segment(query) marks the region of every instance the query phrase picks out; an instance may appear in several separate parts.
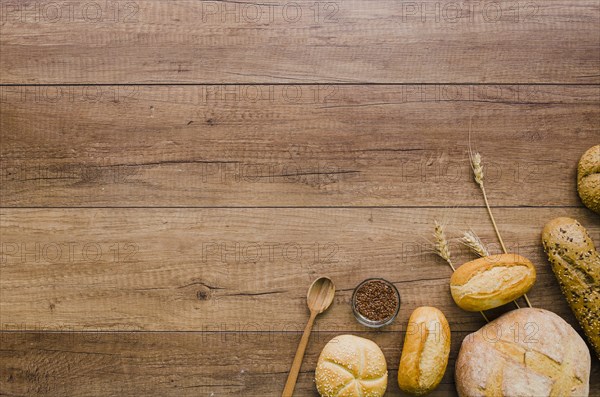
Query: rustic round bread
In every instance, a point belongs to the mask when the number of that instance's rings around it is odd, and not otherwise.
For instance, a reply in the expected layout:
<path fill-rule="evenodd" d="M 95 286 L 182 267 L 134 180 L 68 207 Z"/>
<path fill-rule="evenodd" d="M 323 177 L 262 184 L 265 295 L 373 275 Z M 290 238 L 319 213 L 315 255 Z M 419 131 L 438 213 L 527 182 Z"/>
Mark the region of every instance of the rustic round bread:
<path fill-rule="evenodd" d="M 574 329 L 558 315 L 544 309 L 525 308 L 512 311 L 491 322 L 465 338 L 462 344 L 456 364 L 456 385 L 459 396 L 519 396 L 523 397 L 562 396 L 587 396 L 589 392 L 589 383 L 591 360 L 590 353 L 584 341 Z"/>
<path fill-rule="evenodd" d="M 577 187 L 579 195 L 583 203 L 590 209 L 600 214 L 600 145 L 596 145 L 587 150 L 580 159 L 578 166 Z"/>
<path fill-rule="evenodd" d="M 387 367 L 385 358 L 379 346 L 371 340 L 351 335 L 340 335 L 329 341 L 323 349 L 318 360 L 315 375 L 317 390 L 322 397 L 379 397 L 384 395 L 387 387 Z"/>

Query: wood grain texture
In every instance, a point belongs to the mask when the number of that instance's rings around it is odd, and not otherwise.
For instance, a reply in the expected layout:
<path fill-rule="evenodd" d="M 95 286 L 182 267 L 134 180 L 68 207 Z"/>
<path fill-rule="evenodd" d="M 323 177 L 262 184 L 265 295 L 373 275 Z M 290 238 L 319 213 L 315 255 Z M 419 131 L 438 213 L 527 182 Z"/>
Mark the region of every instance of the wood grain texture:
<path fill-rule="evenodd" d="M 324 83 L 333 82 L 422 83 L 598 83 L 600 79 L 600 38 L 597 30 L 600 8 L 596 0 L 554 0 L 519 2 L 501 0 L 483 3 L 427 0 L 412 2 L 390 0 L 318 2 L 307 0 L 255 3 L 249 0 L 236 1 L 148 0 L 93 2 L 75 0 L 65 4 L 44 0 L 35 7 L 19 1 L 2 2 L 0 49 L 0 84 L 122 83 Z"/>
<path fill-rule="evenodd" d="M 0 301 L 1 323 L 22 330 L 207 331 L 302 331 L 307 320 L 306 291 L 312 281 L 322 275 L 329 275 L 336 285 L 337 293 L 333 306 L 317 320 L 316 331 L 354 331 L 364 329 L 353 319 L 349 304 L 353 288 L 367 277 L 383 277 L 397 284 L 402 298 L 401 319 L 406 319 L 416 306 L 434 305 L 445 313 L 453 329 L 460 331 L 474 331 L 484 323 L 479 314 L 461 311 L 453 302 L 449 290 L 450 268 L 431 253 L 430 239 L 434 218 L 448 223 L 450 239 L 460 237 L 462 230 L 473 228 L 494 253 L 499 249 L 484 209 L 448 209 L 23 209 L 4 209 L 0 211 L 2 250 Z M 576 324 L 562 295 L 542 249 L 540 238 L 542 227 L 548 220 L 558 216 L 571 216 L 580 220 L 595 241 L 600 241 L 600 230 L 597 215 L 586 209 L 524 209 L 497 209 L 495 213 L 508 249 L 531 259 L 539 273 L 537 283 L 528 295 L 535 306 L 552 310 Z M 454 262 L 461 263 L 474 257 L 454 242 Z M 388 329 L 399 330 L 405 323 L 400 319 Z"/>
<path fill-rule="evenodd" d="M 597 0 L 494 1 L 486 2 L 368 0 L 321 1 L 73 0 L 66 2 L 5 0 L 0 2 L 0 396 L 275 396 L 281 392 L 307 316 L 306 287 L 319 275 L 331 276 L 339 290 L 332 308 L 317 319 L 295 393 L 315 397 L 314 369 L 320 349 L 336 334 L 353 332 L 375 340 L 384 351 L 390 369 L 389 396 L 402 396 L 395 381 L 406 321 L 415 306 L 433 305 L 445 312 L 454 334 L 449 369 L 434 396 L 454 395 L 453 368 L 462 337 L 484 325 L 480 314 L 461 311 L 452 301 L 448 287 L 450 269 L 429 251 L 433 219 L 445 222 L 451 238 L 472 227 L 493 252 L 500 252 L 467 161 L 469 119 L 473 121 L 472 144 L 484 157 L 487 190 L 508 249 L 531 259 L 539 277 L 529 296 L 534 306 L 553 310 L 578 329 L 539 243 L 542 226 L 551 218 L 568 215 L 581 221 L 600 245 L 600 218 L 581 206 L 575 187 L 576 161 L 600 136 L 600 5 Z M 354 320 L 349 306 L 352 290 L 364 278 L 375 276 L 392 280 L 402 293 L 399 319 L 381 332 L 369 332 Z M 590 396 L 600 396 L 600 362 L 593 360 Z M 456 264 L 474 258 L 463 246 L 451 241 Z M 487 312 L 491 318 L 513 307 Z"/>
<path fill-rule="evenodd" d="M 469 118 L 473 118 L 472 146 L 483 154 L 487 187 L 492 205 L 511 206 L 582 206 L 575 189 L 576 164 L 581 155 L 600 138 L 600 86 L 485 86 L 467 85 L 353 86 L 248 85 L 224 86 L 3 87 L 0 123 L 2 133 L 0 201 L 3 207 L 36 206 L 410 206 L 480 206 L 483 202 L 472 177 L 468 159 Z"/>
<path fill-rule="evenodd" d="M 0 333 L 0 394 L 12 396 L 63 396 L 76 397 L 106 395 L 131 396 L 213 396 L 230 395 L 258 397 L 279 395 L 284 385 L 293 352 L 299 340 L 298 333 L 236 333 L 230 334 L 186 333 L 11 333 Z M 404 332 L 360 332 L 360 336 L 373 340 L 381 347 L 388 364 L 389 378 L 387 396 L 407 396 L 398 389 L 396 379 Z M 296 388 L 296 396 L 318 396 L 314 383 L 314 370 L 321 348 L 338 333 L 320 332 L 312 335 Z M 454 364 L 462 339 L 468 334 L 461 332 L 453 332 L 449 365 L 443 380 L 431 396 L 456 396 L 453 382 Z M 600 397 L 600 362 L 593 360 L 589 396 Z"/>

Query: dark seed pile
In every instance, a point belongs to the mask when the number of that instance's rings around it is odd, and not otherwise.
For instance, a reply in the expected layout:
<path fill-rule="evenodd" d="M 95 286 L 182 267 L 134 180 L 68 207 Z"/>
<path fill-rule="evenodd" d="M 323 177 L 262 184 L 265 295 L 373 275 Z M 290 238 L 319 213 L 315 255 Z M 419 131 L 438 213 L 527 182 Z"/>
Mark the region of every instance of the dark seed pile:
<path fill-rule="evenodd" d="M 378 280 L 374 280 L 366 283 L 359 287 L 355 295 L 355 307 L 358 312 L 371 321 L 380 321 L 388 319 L 394 315 L 399 305 L 398 297 L 392 288 L 384 282 Z"/>

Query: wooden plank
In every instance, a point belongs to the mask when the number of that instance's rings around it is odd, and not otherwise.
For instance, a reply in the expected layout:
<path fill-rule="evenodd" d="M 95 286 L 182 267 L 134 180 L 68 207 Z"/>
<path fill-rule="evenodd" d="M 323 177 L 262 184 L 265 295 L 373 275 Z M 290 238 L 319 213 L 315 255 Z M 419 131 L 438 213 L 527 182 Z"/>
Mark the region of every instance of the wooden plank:
<path fill-rule="evenodd" d="M 306 290 L 311 281 L 322 274 L 334 279 L 338 291 L 335 302 L 315 327 L 322 331 L 350 331 L 363 329 L 353 318 L 349 305 L 352 289 L 366 277 L 383 277 L 397 284 L 402 297 L 401 318 L 407 318 L 416 306 L 432 305 L 444 310 L 455 330 L 472 332 L 484 323 L 479 313 L 466 313 L 457 308 L 450 297 L 448 285 L 450 270 L 446 264 L 432 254 L 429 243 L 434 218 L 449 224 L 449 237 L 460 237 L 460 230 L 473 228 L 490 247 L 491 252 L 499 252 L 485 209 L 448 209 L 53 209 L 2 209 L 0 213 L 2 255 L 0 289 L 0 323 L 18 330 L 209 331 L 302 331 L 307 317 Z M 495 213 L 509 250 L 531 258 L 538 271 L 538 282 L 529 295 L 535 306 L 553 310 L 575 324 L 541 248 L 540 235 L 543 224 L 557 216 L 573 216 L 589 228 L 592 238 L 600 243 L 600 226 L 597 215 L 582 209 L 497 209 Z M 454 241 L 455 263 L 474 258 Z M 388 329 L 399 330 L 402 322 L 397 322 Z"/>
<path fill-rule="evenodd" d="M 282 391 L 299 337 L 297 333 L 235 333 L 231 334 L 189 333 L 111 333 L 105 334 L 83 333 L 26 333 L 2 333 L 3 344 L 0 348 L 1 389 L 8 395 L 68 395 L 74 397 L 91 395 L 154 396 L 202 396 L 219 395 L 270 396 Z M 317 396 L 314 384 L 314 368 L 321 348 L 335 333 L 314 333 L 309 344 L 296 389 L 296 396 Z M 389 395 L 399 395 L 396 379 L 403 334 L 399 333 L 371 333 L 359 334 L 376 341 L 384 351 L 390 371 Z M 449 370 L 435 395 L 454 394 L 452 370 Z M 456 342 L 453 346 L 453 363 L 458 347 Z"/>
<path fill-rule="evenodd" d="M 108 395 L 131 396 L 212 396 L 241 395 L 251 397 L 278 395 L 283 387 L 299 337 L 298 333 L 100 333 L 5 333 L 0 333 L 2 340 L 0 347 L 0 391 L 3 395 L 28 396 L 67 395 L 71 397 Z M 387 396 L 403 396 L 397 385 L 397 371 L 404 332 L 364 332 L 357 335 L 374 340 L 382 348 L 388 364 L 389 378 Z M 336 333 L 314 333 L 309 344 L 296 389 L 297 396 L 318 396 L 314 384 L 314 369 L 321 349 Z M 452 336 L 451 356 L 448 368 L 440 386 L 430 395 L 435 396 L 456 395 L 453 380 L 454 364 L 464 333 L 454 332 Z M 600 362 L 593 359 L 590 389 L 590 396 L 600 396 Z"/>
<path fill-rule="evenodd" d="M 44 0 L 36 2 L 7 1 L 2 3 L 0 47 L 0 84 L 120 83 L 321 83 L 334 82 L 423 83 L 599 83 L 600 39 L 597 33 L 600 10 L 597 0 L 547 0 L 543 2 L 518 2 L 503 0 L 482 3 L 426 0 L 415 2 L 389 0 L 316 2 L 312 0 L 255 2 L 250 1 L 141 0 L 94 2 L 75 0 L 65 3 Z"/>
<path fill-rule="evenodd" d="M 576 164 L 583 151 L 598 142 L 600 119 L 600 86 L 518 86 L 478 85 L 346 86 L 255 85 L 249 86 L 165 86 L 3 87 L 0 113 L 1 206 L 447 206 L 480 206 L 483 201 L 473 181 L 468 160 L 468 121 L 473 117 L 472 145 L 483 154 L 488 192 L 493 206 L 581 206 L 575 187 Z"/>

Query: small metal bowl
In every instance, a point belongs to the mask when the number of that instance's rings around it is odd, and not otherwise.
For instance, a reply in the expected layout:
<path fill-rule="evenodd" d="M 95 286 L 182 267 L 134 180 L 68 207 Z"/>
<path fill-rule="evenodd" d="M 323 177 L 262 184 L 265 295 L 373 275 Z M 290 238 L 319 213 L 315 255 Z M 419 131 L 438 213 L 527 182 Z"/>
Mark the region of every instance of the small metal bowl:
<path fill-rule="evenodd" d="M 380 278 L 369 278 L 360 283 L 354 290 L 351 302 L 353 313 L 357 321 L 361 324 L 368 327 L 375 328 L 379 328 L 391 324 L 396 318 L 399 312 L 401 302 L 399 293 L 396 287 L 390 282 L 384 279 Z M 381 320 L 372 320 L 366 317 L 358 311 L 356 299 L 357 299 L 357 291 L 366 284 L 373 281 L 377 281 L 381 282 L 390 287 L 393 291 L 397 300 L 397 306 L 393 314 L 386 318 Z"/>

